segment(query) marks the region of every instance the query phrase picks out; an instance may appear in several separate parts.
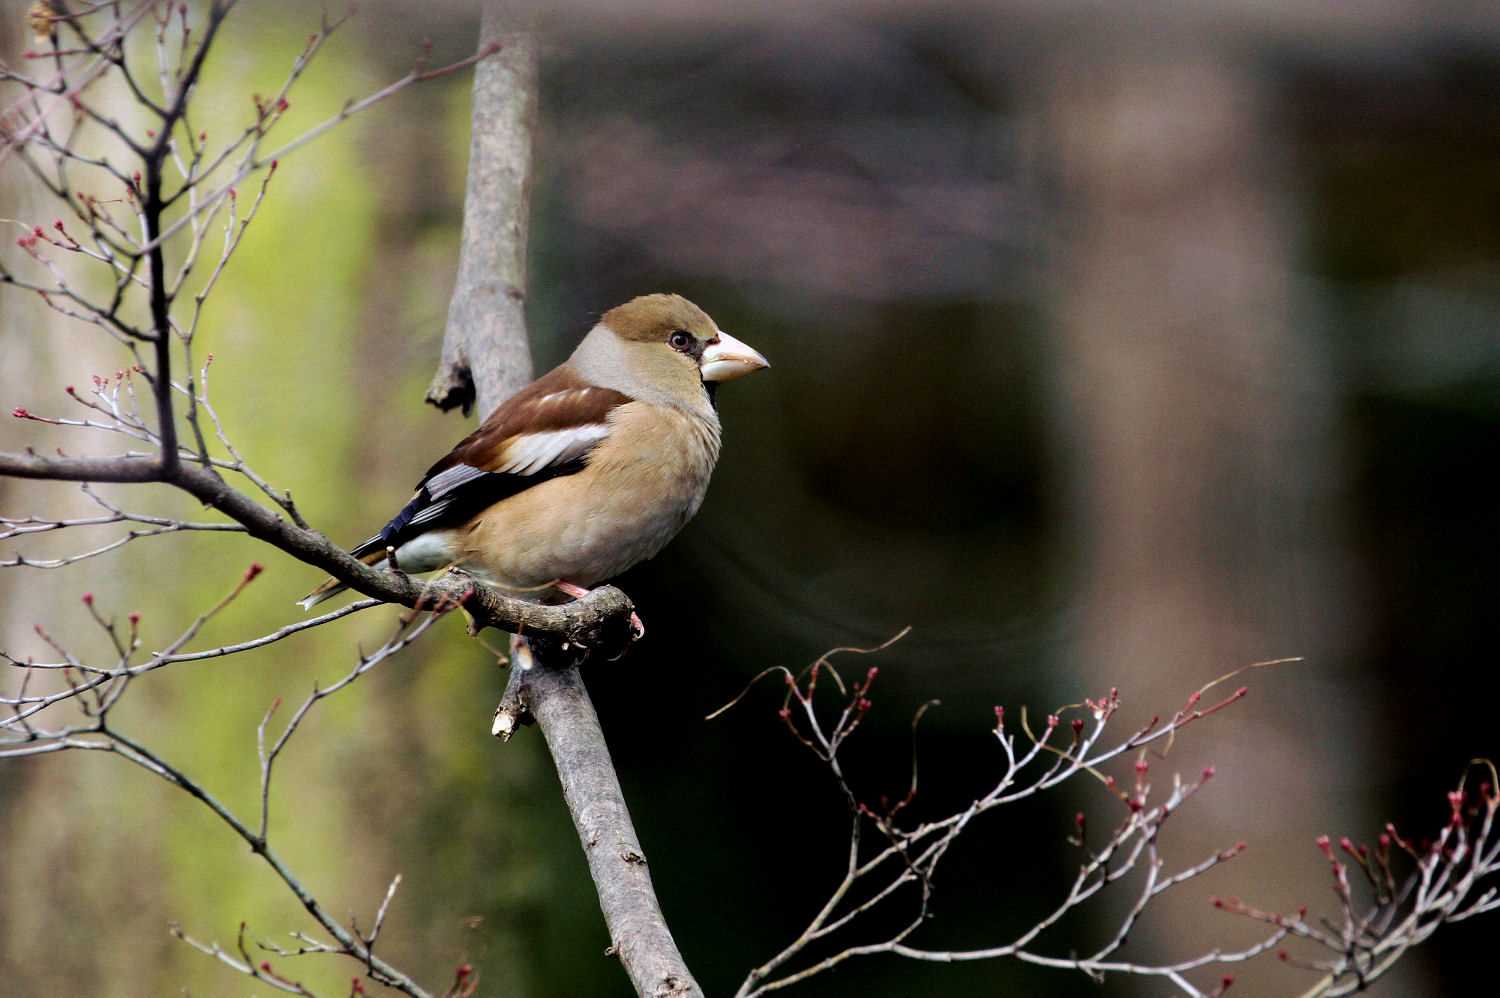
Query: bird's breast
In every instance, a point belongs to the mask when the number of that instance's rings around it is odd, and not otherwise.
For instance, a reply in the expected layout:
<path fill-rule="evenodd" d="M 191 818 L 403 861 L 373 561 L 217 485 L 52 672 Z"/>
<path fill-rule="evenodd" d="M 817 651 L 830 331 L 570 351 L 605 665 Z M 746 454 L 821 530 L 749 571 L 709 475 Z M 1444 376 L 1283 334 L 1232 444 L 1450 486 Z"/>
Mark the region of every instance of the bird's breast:
<path fill-rule="evenodd" d="M 559 579 L 589 587 L 615 576 L 658 553 L 696 513 L 702 502 L 721 447 L 717 417 L 638 402 L 617 407 L 610 417 L 610 435 L 591 453 L 587 467 L 578 473 L 539 484 L 492 507 L 471 522 L 464 547 L 466 565 L 502 586 L 521 591 Z"/>

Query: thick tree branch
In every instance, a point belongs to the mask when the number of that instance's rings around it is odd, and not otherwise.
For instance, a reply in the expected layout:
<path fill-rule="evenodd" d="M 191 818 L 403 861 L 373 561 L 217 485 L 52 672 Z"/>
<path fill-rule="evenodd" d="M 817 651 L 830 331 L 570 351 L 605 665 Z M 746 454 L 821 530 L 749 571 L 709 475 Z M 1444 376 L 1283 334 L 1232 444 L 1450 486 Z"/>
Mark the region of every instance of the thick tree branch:
<path fill-rule="evenodd" d="M 478 403 L 484 413 L 524 385 L 533 375 L 524 312 L 532 143 L 537 101 L 537 42 L 528 32 L 505 34 L 497 3 L 487 5 L 479 45 L 502 44 L 498 55 L 478 65 L 473 96 L 471 149 L 460 265 L 449 314 L 441 363 L 427 400 L 445 409 Z M 566 802 L 584 847 L 615 953 L 641 996 L 702 995 L 674 943 L 659 906 L 600 725 L 576 667 L 563 662 L 565 647 L 536 648 L 538 665 L 521 668 L 530 653 L 514 655 L 510 678 L 497 715 L 497 732 L 508 736 L 527 709 L 539 724 L 556 765 Z"/>
<path fill-rule="evenodd" d="M 613 653 L 628 640 L 628 625 L 624 622 L 632 607 L 628 597 L 613 587 L 600 587 L 585 598 L 563 606 L 545 606 L 509 597 L 458 573 L 425 582 L 365 566 L 317 531 L 300 528 L 278 513 L 260 504 L 201 466 L 183 463 L 168 471 L 148 457 L 90 458 L 44 457 L 33 454 L 0 454 L 0 476 L 69 481 L 128 483 L 159 482 L 176 486 L 245 527 L 249 534 L 310 565 L 321 568 L 364 595 L 414 608 L 461 603 L 477 625 L 555 639 L 581 651 L 600 650 Z"/>
<path fill-rule="evenodd" d="M 644 854 L 633 826 L 594 708 L 576 668 L 550 668 L 542 665 L 524 672 L 521 694 L 536 719 L 554 759 L 567 806 L 574 819 L 596 887 L 614 951 L 638 991 L 642 996 L 702 995 L 689 973 L 659 909 Z"/>
<path fill-rule="evenodd" d="M 496 54 L 476 65 L 473 96 L 474 113 L 458 275 L 450 304 L 441 361 L 427 394 L 427 400 L 445 411 L 459 406 L 467 416 L 477 400 L 482 415 L 527 384 L 533 375 L 525 316 L 526 254 L 528 244 L 532 149 L 537 109 L 537 55 L 535 38 L 528 32 L 507 32 L 494 4 L 487 6 L 479 51 L 498 45 Z"/>
<path fill-rule="evenodd" d="M 0 453 L 0 476 L 34 479 L 65 481 L 109 483 L 137 483 L 162 481 L 162 469 L 156 461 L 144 455 L 100 458 L 45 457 L 32 452 L 22 454 Z"/>

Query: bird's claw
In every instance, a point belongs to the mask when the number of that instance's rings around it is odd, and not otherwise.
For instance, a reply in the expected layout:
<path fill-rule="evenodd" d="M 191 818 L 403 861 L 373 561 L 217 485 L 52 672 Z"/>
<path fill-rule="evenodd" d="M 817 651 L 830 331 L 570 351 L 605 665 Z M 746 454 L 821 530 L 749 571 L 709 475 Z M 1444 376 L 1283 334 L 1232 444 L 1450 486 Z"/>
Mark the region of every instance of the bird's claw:
<path fill-rule="evenodd" d="M 637 613 L 632 611 L 630 615 L 630 641 L 615 655 L 610 657 L 608 661 L 614 662 L 624 657 L 629 650 L 630 646 L 644 638 L 645 632 L 644 624 Z"/>

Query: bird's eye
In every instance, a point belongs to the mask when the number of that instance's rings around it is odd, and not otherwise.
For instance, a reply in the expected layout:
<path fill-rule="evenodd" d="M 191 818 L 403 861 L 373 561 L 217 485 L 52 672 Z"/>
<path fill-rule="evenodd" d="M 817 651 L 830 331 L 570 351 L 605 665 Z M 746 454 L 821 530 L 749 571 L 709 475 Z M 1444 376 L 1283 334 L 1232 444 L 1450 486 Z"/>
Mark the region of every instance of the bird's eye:
<path fill-rule="evenodd" d="M 681 352 L 688 352 L 693 345 L 694 339 L 690 334 L 681 330 L 673 332 L 669 337 L 668 343 L 672 348 Z"/>

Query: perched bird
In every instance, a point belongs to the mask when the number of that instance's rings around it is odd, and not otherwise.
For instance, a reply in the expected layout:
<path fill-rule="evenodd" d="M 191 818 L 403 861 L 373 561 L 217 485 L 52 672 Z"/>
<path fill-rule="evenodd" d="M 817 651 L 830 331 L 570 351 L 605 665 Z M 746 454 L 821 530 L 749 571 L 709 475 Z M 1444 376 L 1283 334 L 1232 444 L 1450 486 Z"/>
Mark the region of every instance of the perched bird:
<path fill-rule="evenodd" d="M 605 313 L 567 360 L 497 407 L 482 424 L 427 471 L 409 503 L 377 534 L 350 551 L 367 564 L 415 574 L 455 566 L 514 594 L 542 599 L 556 590 L 575 597 L 658 553 L 699 509 L 720 451 L 720 424 L 712 395 L 717 385 L 770 365 L 760 353 L 720 330 L 705 312 L 678 294 L 640 296 Z M 300 602 L 306 610 L 347 588 L 330 578 Z"/>

